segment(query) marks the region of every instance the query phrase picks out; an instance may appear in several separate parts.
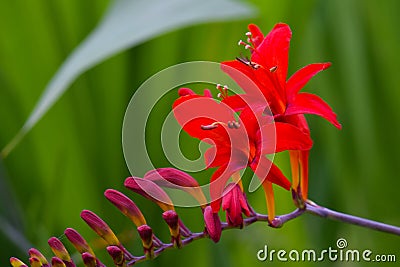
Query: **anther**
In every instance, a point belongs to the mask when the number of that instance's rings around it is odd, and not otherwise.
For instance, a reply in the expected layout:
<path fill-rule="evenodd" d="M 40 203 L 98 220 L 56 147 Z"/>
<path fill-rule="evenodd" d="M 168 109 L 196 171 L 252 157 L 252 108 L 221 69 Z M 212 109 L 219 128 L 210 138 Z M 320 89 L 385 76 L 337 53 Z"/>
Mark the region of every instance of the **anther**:
<path fill-rule="evenodd" d="M 247 44 L 246 46 L 245 44 L 245 49 L 250 49 L 251 47 L 251 46 Z"/>
<path fill-rule="evenodd" d="M 219 98 L 221 98 L 222 94 L 220 93 L 218 93 L 217 96 Z"/>
<path fill-rule="evenodd" d="M 234 129 L 238 129 L 240 126 L 239 122 L 233 121 L 228 121 L 227 126 L 229 127 L 227 128 Z"/>
<path fill-rule="evenodd" d="M 250 31 L 248 33 L 247 31 L 245 35 L 247 36 L 251 36 L 252 34 Z"/>
<path fill-rule="evenodd" d="M 270 68 L 269 71 L 273 73 L 274 72 L 277 70 L 278 66 L 274 66 Z"/>

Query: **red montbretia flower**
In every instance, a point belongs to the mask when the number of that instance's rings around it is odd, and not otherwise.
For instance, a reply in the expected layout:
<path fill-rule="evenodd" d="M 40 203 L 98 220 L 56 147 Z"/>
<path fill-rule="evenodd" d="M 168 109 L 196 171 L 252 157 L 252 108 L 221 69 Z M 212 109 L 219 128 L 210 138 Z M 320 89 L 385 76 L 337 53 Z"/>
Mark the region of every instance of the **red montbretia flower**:
<path fill-rule="evenodd" d="M 242 110 L 237 121 L 234 110 L 224 103 L 218 103 L 207 90 L 204 96 L 197 95 L 189 89 L 184 88 L 179 90 L 180 97 L 173 104 L 174 115 L 179 123 L 188 134 L 212 145 L 205 153 L 207 167 L 219 167 L 211 178 L 210 190 L 211 200 L 211 206 L 214 212 L 218 212 L 221 205 L 221 197 L 227 181 L 231 178 L 240 185 L 240 170 L 250 167 L 261 181 L 265 191 L 270 218 L 274 218 L 275 213 L 273 200 L 272 183 L 276 184 L 286 189 L 290 188 L 290 183 L 277 166 L 264 156 L 285 150 L 306 150 L 311 148 L 312 142 L 308 135 L 292 125 L 287 123 L 275 123 L 266 116 L 256 115 L 250 107 Z"/>
<path fill-rule="evenodd" d="M 243 45 L 251 51 L 251 59 L 239 58 L 234 61 L 227 61 L 222 63 L 222 69 L 227 73 L 242 87 L 246 94 L 224 97 L 224 102 L 238 110 L 244 109 L 249 103 L 244 103 L 243 99 L 246 98 L 246 102 L 250 102 L 259 108 L 268 106 L 275 120 L 279 122 L 284 122 L 292 124 L 309 134 L 309 128 L 303 114 L 313 114 L 321 116 L 330 122 L 336 127 L 340 129 L 341 125 L 337 120 L 336 115 L 325 101 L 316 95 L 308 93 L 300 93 L 300 91 L 308 82 L 312 77 L 321 71 L 326 69 L 332 64 L 328 63 L 318 63 L 310 64 L 301 69 L 296 72 L 287 80 L 289 46 L 292 34 L 288 25 L 279 23 L 272 29 L 270 33 L 264 36 L 259 28 L 253 24 L 248 25 L 250 32 L 246 33 L 248 42 L 239 41 L 239 45 Z M 308 157 L 309 151 L 304 150 L 300 151 L 290 151 L 292 170 L 292 188 L 296 191 L 300 193 L 302 199 L 307 199 L 308 169 Z M 248 86 L 248 82 L 243 78 L 243 74 L 258 86 L 256 87 Z M 262 101 L 263 97 L 267 101 Z"/>

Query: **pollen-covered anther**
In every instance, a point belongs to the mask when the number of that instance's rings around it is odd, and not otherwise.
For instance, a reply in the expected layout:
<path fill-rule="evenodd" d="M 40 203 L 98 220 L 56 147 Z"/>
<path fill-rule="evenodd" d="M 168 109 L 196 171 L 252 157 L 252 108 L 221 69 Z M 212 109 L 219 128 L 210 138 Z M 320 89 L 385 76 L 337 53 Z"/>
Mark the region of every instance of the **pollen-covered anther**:
<path fill-rule="evenodd" d="M 249 37 L 253 34 L 249 31 L 244 34 Z"/>
<path fill-rule="evenodd" d="M 238 129 L 240 127 L 240 123 L 235 121 L 228 121 L 227 126 L 229 127 L 227 128 L 234 129 Z"/>
<path fill-rule="evenodd" d="M 269 69 L 269 70 L 271 73 L 275 72 L 278 68 L 278 66 L 274 66 Z"/>

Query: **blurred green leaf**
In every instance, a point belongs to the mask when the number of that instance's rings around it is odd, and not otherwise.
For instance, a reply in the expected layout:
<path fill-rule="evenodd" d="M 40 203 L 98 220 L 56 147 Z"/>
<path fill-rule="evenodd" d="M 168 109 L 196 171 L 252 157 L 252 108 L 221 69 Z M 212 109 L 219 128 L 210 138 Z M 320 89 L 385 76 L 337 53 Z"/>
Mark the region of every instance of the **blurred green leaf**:
<path fill-rule="evenodd" d="M 168 1 L 158 0 L 115 0 L 101 22 L 97 27 L 72 53 L 64 62 L 48 84 L 32 112 L 20 131 L 4 149 L 1 153 L 3 157 L 7 156 L 24 135 L 33 127 L 79 75 L 100 62 L 126 49 L 163 33 L 182 27 L 199 23 L 205 22 L 229 20 L 254 14 L 254 10 L 249 5 L 227 0 L 172 0 Z"/>

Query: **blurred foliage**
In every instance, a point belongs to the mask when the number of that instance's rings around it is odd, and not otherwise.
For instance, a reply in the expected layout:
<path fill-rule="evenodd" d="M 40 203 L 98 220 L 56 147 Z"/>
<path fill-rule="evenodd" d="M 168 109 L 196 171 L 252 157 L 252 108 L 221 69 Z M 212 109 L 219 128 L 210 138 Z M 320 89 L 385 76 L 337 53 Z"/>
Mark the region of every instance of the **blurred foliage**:
<path fill-rule="evenodd" d="M 310 172 L 310 198 L 323 205 L 341 211 L 397 225 L 400 221 L 396 197 L 400 183 L 397 179 L 400 169 L 397 152 L 400 148 L 400 112 L 398 106 L 400 77 L 398 73 L 400 56 L 397 50 L 400 41 L 399 18 L 400 2 L 396 0 L 377 1 L 371 0 L 311 0 L 295 1 L 249 0 L 260 11 L 256 18 L 230 22 L 207 23 L 170 32 L 119 54 L 96 66 L 81 76 L 67 92 L 0 165 L 0 264 L 6 266 L 11 255 L 25 260 L 27 246 L 33 245 L 50 255 L 46 240 L 52 236 L 62 237 L 65 227 L 74 227 L 97 246 L 103 246 L 78 216 L 82 209 L 91 209 L 103 217 L 117 232 L 129 237 L 135 252 L 141 253 L 136 234 L 129 223 L 102 196 L 106 188 L 119 189 L 133 197 L 156 232 L 167 239 L 167 228 L 161 221 L 161 211 L 154 205 L 122 189 L 123 181 L 129 174 L 124 162 L 121 145 L 121 127 L 125 109 L 136 88 L 154 73 L 174 64 L 195 60 L 223 61 L 232 59 L 244 51 L 235 44 L 244 37 L 248 23 L 256 23 L 267 33 L 277 21 L 289 23 L 293 31 L 290 54 L 290 74 L 307 63 L 331 61 L 333 66 L 313 79 L 305 90 L 317 93 L 333 107 L 343 125 L 343 130 L 339 131 L 320 118 L 308 116 L 315 144 L 311 154 Z M 90 1 L 68 0 L 51 1 L 39 0 L 1 1 L 0 6 L 0 120 L 1 124 L 0 147 L 4 147 L 18 131 L 30 113 L 46 85 L 58 68 L 76 46 L 88 35 L 100 20 L 108 4 L 105 0 Z M 168 251 L 154 261 L 142 263 L 142 266 L 170 265 L 181 266 L 263 266 L 269 262 L 258 262 L 256 252 L 266 244 L 272 249 L 323 249 L 335 245 L 338 237 L 346 238 L 351 249 L 371 249 L 374 253 L 395 253 L 400 261 L 398 237 L 306 215 L 286 224 L 282 229 L 272 229 L 261 223 L 253 225 L 244 231 L 232 230 L 224 233 L 220 244 L 214 244 L 209 240 L 197 241 L 182 250 Z M 202 229 L 200 210 L 182 209 L 180 213 L 189 225 L 198 230 Z M 289 193 L 278 190 L 278 212 L 283 213 L 294 209 Z M 273 266 L 363 266 L 363 263 L 283 263 L 275 262 Z M 263 193 L 259 190 L 249 196 L 251 202 L 259 211 L 265 211 Z M 287 154 L 277 156 L 276 160 L 289 175 Z"/>

